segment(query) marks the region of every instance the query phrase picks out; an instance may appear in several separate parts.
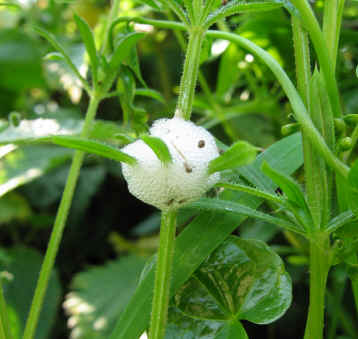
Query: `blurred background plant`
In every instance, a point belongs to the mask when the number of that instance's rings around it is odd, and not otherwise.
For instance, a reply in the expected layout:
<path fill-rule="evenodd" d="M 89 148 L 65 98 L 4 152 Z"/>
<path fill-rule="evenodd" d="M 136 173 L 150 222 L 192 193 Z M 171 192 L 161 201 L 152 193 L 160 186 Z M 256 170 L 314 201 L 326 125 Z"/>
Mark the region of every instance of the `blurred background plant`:
<path fill-rule="evenodd" d="M 47 292 L 36 338 L 107 338 L 119 314 L 124 308 L 134 290 L 145 262 L 157 249 L 160 216 L 156 210 L 130 196 L 122 177 L 119 163 L 91 155 L 85 158 L 54 272 Z M 55 35 L 68 52 L 72 61 L 84 76 L 88 71 L 89 59 L 73 18 L 73 12 L 82 16 L 94 30 L 97 44 L 109 47 L 101 39 L 110 5 L 108 0 L 63 1 L 59 0 L 0 1 L 0 132 L 9 126 L 20 127 L 11 135 L 0 135 L 0 141 L 24 137 L 29 133 L 40 134 L 45 130 L 62 130 L 74 133 L 81 128 L 89 98 L 72 72 L 50 45 L 33 30 L 34 25 L 43 28 Z M 71 150 L 49 145 L 18 147 L 8 143 L 0 147 L 0 273 L 15 339 L 22 333 L 38 273 L 59 202 L 66 180 L 72 154 Z M 281 126 L 294 122 L 289 104 L 281 88 L 268 68 L 246 51 L 226 41 L 206 38 L 202 54 L 201 72 L 194 104 L 193 120 L 209 129 L 218 139 L 229 144 L 238 139 L 243 139 L 265 149 L 282 137 Z M 135 136 L 157 118 L 171 116 L 174 110 L 183 60 L 183 34 L 142 24 L 130 24 L 123 22 L 115 27 L 116 36 L 132 30 L 147 32 L 123 68 L 116 86 L 119 94 L 101 102 L 91 136 L 121 146 L 124 142 L 123 133 Z M 251 338 L 301 338 L 304 330 L 308 300 L 307 241 L 262 221 L 248 220 L 235 232 L 243 237 L 266 241 L 283 257 L 294 284 L 294 299 L 291 307 L 284 317 L 273 324 L 264 326 L 244 323 Z M 220 29 L 236 32 L 267 50 L 283 67 L 293 80 L 295 70 L 290 19 L 284 9 L 269 12 L 238 15 L 218 24 Z M 358 61 L 358 2 L 346 0 L 338 59 L 337 76 L 345 112 L 353 114 L 358 112 L 358 80 L 355 74 Z M 357 318 L 350 289 L 346 280 L 347 268 L 342 264 L 335 267 L 329 281 L 327 338 L 358 338 Z M 156 8 L 156 1 L 121 0 L 117 15 L 166 19 Z M 184 210 L 179 216 L 179 230 L 192 219 L 193 213 Z M 316 0 L 313 5 L 318 16 L 322 15 L 323 1 Z M 303 171 L 297 170 L 298 179 Z"/>

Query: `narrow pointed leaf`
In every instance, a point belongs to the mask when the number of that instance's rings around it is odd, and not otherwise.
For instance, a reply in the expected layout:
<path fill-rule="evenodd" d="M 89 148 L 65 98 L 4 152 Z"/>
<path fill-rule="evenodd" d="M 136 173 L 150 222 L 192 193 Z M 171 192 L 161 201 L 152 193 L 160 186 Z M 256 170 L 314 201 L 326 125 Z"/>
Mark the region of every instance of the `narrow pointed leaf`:
<path fill-rule="evenodd" d="M 53 143 L 62 146 L 98 155 L 114 160 L 127 163 L 133 165 L 138 161 L 131 156 L 117 149 L 116 147 L 110 146 L 100 142 L 88 139 L 78 137 L 66 136 L 54 136 L 48 139 Z"/>
<path fill-rule="evenodd" d="M 273 2 L 266 2 L 260 1 L 248 3 L 241 1 L 231 1 L 226 5 L 218 9 L 209 15 L 205 23 L 206 27 L 208 28 L 212 25 L 228 16 L 240 13 L 264 11 L 274 10 L 283 6 L 283 4 L 272 1 Z"/>
<path fill-rule="evenodd" d="M 161 93 L 155 90 L 147 88 L 138 88 L 136 89 L 135 90 L 135 95 L 147 97 L 152 98 L 164 104 L 165 104 L 165 100 Z"/>
<path fill-rule="evenodd" d="M 257 148 L 248 143 L 244 141 L 239 141 L 234 144 L 221 155 L 213 160 L 209 163 L 208 172 L 210 174 L 227 169 L 231 169 L 235 168 L 239 166 L 245 165 L 251 162 L 256 158 Z"/>
<path fill-rule="evenodd" d="M 284 204 L 284 199 L 277 195 L 274 195 L 270 193 L 260 190 L 256 188 L 243 185 L 235 183 L 223 182 L 219 182 L 214 186 L 226 188 L 231 190 L 235 190 L 245 192 L 264 199 L 272 201 L 278 204 Z"/>
<path fill-rule="evenodd" d="M 109 63 L 109 70 L 110 72 L 117 71 L 119 66 L 130 53 L 131 50 L 141 38 L 142 38 L 146 35 L 143 33 L 129 33 L 129 34 L 122 38 L 115 49 L 111 59 Z"/>
<path fill-rule="evenodd" d="M 239 214 L 244 216 L 256 218 L 298 233 L 303 234 L 303 231 L 301 230 L 295 225 L 283 219 L 271 216 L 271 215 L 261 212 L 246 206 L 235 202 L 224 200 L 205 198 L 203 198 L 195 202 L 189 204 L 184 207 L 189 208 L 196 208 L 200 210 L 212 211 Z"/>
<path fill-rule="evenodd" d="M 88 89 L 89 88 L 88 84 L 84 78 L 82 77 L 77 68 L 72 61 L 70 57 L 59 42 L 56 39 L 52 34 L 43 29 L 39 27 L 36 26 L 32 28 L 40 35 L 48 41 L 64 58 L 66 62 L 71 69 L 81 82 L 83 84 L 84 88 Z"/>
<path fill-rule="evenodd" d="M 171 155 L 167 146 L 160 138 L 155 137 L 147 135 L 145 135 L 140 138 L 153 150 L 153 151 L 161 162 L 165 165 L 173 161 L 172 160 Z"/>
<path fill-rule="evenodd" d="M 331 233 L 332 232 L 336 231 L 336 230 L 350 222 L 351 222 L 356 218 L 352 211 L 349 210 L 342 213 L 341 213 L 330 221 L 327 225 L 326 227 L 326 231 Z"/>
<path fill-rule="evenodd" d="M 75 13 L 74 17 L 75 21 L 80 32 L 81 36 L 86 48 L 86 50 L 90 59 L 90 62 L 95 79 L 97 76 L 97 72 L 99 63 L 99 59 L 98 58 L 94 39 L 93 34 L 89 26 L 86 21 L 77 15 Z"/>
<path fill-rule="evenodd" d="M 298 184 L 290 177 L 283 174 L 275 170 L 266 162 L 264 162 L 261 168 L 264 174 L 268 176 L 275 184 L 279 186 L 286 195 L 289 200 L 299 207 L 303 209 L 307 208 L 306 202 L 302 191 Z"/>

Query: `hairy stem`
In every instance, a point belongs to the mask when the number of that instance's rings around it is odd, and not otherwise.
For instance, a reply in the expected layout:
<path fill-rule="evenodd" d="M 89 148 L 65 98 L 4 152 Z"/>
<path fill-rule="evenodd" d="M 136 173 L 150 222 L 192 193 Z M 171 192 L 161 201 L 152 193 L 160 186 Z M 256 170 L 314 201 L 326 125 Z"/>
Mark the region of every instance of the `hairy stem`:
<path fill-rule="evenodd" d="M 326 85 L 329 96 L 330 103 L 335 117 L 341 117 L 342 113 L 339 96 L 338 88 L 334 73 L 334 69 L 332 66 L 332 62 L 328 48 L 322 32 L 319 25 L 317 20 L 307 0 L 292 0 L 293 3 L 297 8 L 299 10 L 302 17 L 302 21 L 304 26 L 308 31 L 314 46 L 316 52 Z M 331 1 L 336 1 L 334 0 L 328 0 Z"/>
<path fill-rule="evenodd" d="M 342 17 L 345 0 L 331 0 L 329 1 L 325 1 L 324 6 L 323 32 L 323 35 L 326 41 L 332 63 L 333 70 L 335 70 L 336 66 L 337 55 L 339 40 L 341 24 Z"/>
<path fill-rule="evenodd" d="M 325 233 L 318 233 L 310 239 L 310 296 L 308 316 L 304 338 L 305 339 L 323 339 L 324 319 L 324 306 L 327 278 L 331 263 L 331 258 L 329 246 L 329 236 Z"/>
<path fill-rule="evenodd" d="M 171 283 L 171 274 L 175 243 L 176 223 L 177 211 L 168 211 L 166 212 L 162 212 L 160 234 L 160 241 L 156 267 L 154 290 L 149 337 L 151 339 L 160 339 L 164 338 L 166 325 L 169 300 L 169 295 Z"/>
<path fill-rule="evenodd" d="M 175 116 L 183 118 L 189 120 L 191 115 L 195 92 L 196 84 L 197 80 L 200 61 L 201 48 L 205 33 L 201 27 L 191 27 L 189 33 L 189 38 L 184 65 L 183 74 L 180 83 L 179 96 L 175 113 Z"/>
<path fill-rule="evenodd" d="M 41 269 L 30 311 L 26 324 L 23 339 L 33 339 L 41 310 L 49 280 L 62 237 L 63 232 L 67 218 L 71 205 L 74 192 L 78 179 L 85 152 L 79 151 L 75 151 L 72 162 L 65 187 L 58 210 L 53 228 L 45 256 Z M 86 116 L 81 136 L 85 138 L 89 135 L 91 125 L 95 117 L 100 99 L 95 95 L 91 97 Z"/>

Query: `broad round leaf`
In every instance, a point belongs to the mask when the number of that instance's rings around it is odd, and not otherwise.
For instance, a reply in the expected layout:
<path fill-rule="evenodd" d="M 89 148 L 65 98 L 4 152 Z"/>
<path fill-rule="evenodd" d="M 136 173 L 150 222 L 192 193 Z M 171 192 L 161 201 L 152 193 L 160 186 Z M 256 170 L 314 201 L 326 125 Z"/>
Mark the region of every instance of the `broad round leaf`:
<path fill-rule="evenodd" d="M 230 237 L 218 248 L 209 257 L 194 274 L 191 279 L 184 284 L 175 297 L 176 306 L 184 313 L 190 317 L 203 319 L 222 320 L 230 321 L 234 317 L 238 319 L 244 319 L 256 323 L 264 324 L 272 322 L 284 314 L 291 302 L 291 281 L 284 269 L 283 263 L 279 256 L 262 241 Z"/>
<path fill-rule="evenodd" d="M 64 308 L 69 316 L 68 322 L 71 328 L 72 337 L 87 339 L 101 339 L 108 338 L 113 325 L 119 314 L 123 309 L 131 297 L 135 289 L 141 271 L 144 265 L 144 259 L 133 255 L 110 262 L 104 266 L 94 267 L 85 272 L 78 273 L 72 282 L 71 291 L 66 297 L 64 304 Z"/>

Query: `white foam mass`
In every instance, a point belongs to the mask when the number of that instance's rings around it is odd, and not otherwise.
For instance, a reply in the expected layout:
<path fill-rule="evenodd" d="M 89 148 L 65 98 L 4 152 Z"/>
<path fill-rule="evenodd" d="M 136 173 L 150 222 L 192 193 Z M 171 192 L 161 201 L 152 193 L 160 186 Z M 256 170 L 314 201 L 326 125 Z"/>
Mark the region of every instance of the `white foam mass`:
<path fill-rule="evenodd" d="M 209 162 L 219 155 L 218 149 L 213 137 L 207 130 L 181 118 L 174 118 L 170 119 L 162 119 L 155 121 L 150 129 L 150 135 L 160 138 L 164 141 L 168 148 L 172 158 L 172 164 L 163 165 L 149 146 L 140 139 L 124 147 L 122 151 L 136 158 L 138 162 L 134 165 L 122 164 L 122 171 L 130 192 L 139 199 L 162 210 L 176 208 L 185 203 L 197 199 L 213 186 L 220 178 L 219 172 L 208 176 L 207 170 Z"/>

